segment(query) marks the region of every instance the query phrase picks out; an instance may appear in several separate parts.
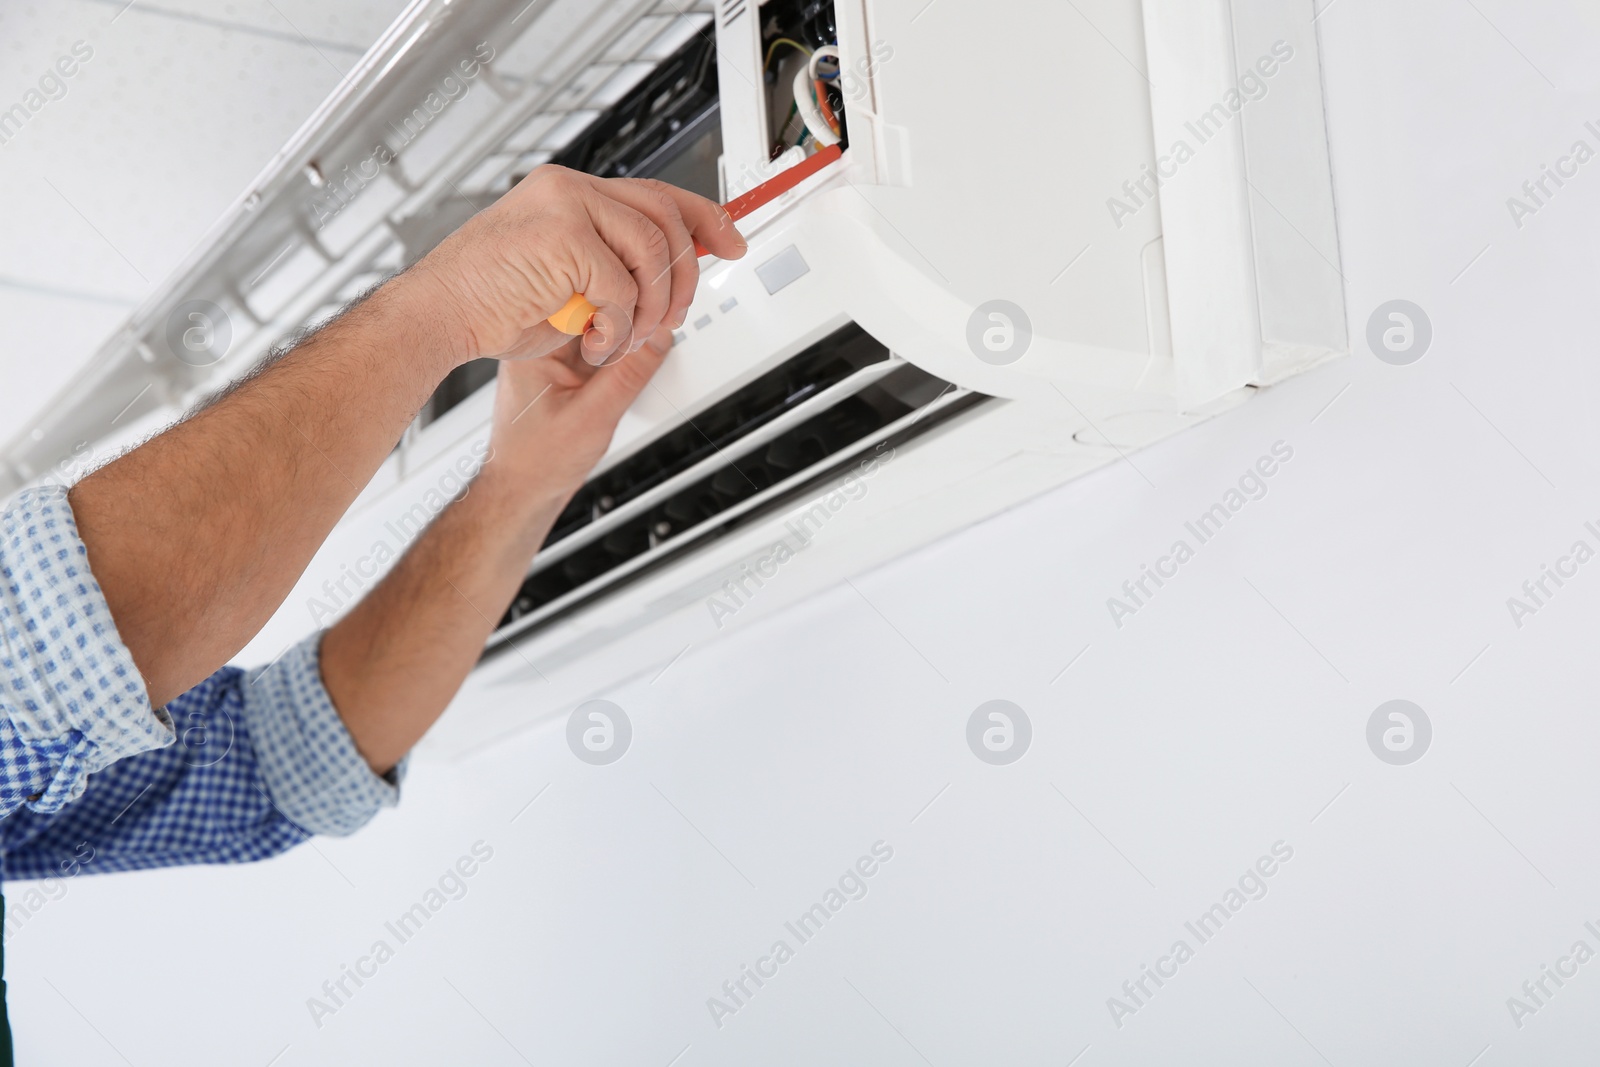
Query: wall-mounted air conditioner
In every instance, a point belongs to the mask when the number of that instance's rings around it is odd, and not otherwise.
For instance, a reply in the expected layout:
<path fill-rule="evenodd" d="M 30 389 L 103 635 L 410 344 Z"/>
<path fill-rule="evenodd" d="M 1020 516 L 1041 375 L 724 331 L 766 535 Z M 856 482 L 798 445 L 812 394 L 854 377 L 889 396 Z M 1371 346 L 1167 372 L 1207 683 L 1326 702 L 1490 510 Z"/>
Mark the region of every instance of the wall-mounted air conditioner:
<path fill-rule="evenodd" d="M 554 161 L 608 175 L 651 175 L 727 199 L 835 141 L 844 155 L 741 224 L 752 249 L 739 263 L 704 262 L 701 287 L 672 357 L 620 427 L 609 453 L 558 522 L 463 696 L 431 742 L 461 752 L 534 722 L 843 578 L 1171 434 L 1347 347 L 1312 0 L 999 0 L 702 0 L 561 0 L 453 6 L 419 1 L 219 227 L 215 240 L 137 316 L 63 402 L 80 414 L 44 419 L 5 452 L 17 480 L 37 477 L 144 384 L 147 426 L 192 394 L 242 372 L 271 342 L 428 249 L 464 217 L 539 163 Z M 475 365 L 449 379 L 250 652 L 264 659 L 353 603 L 469 473 L 486 435 L 493 369 Z M 204 367 L 164 349 L 164 318 L 194 299 L 218 306 L 236 331 L 236 345 Z"/>

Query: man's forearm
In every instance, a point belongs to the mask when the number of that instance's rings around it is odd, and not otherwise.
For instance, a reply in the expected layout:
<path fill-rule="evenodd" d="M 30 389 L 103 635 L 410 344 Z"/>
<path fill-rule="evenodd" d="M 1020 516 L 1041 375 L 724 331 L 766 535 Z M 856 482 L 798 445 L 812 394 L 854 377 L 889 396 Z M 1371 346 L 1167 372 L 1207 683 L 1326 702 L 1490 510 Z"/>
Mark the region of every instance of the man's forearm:
<path fill-rule="evenodd" d="M 477 661 L 492 630 L 513 599 L 533 557 L 570 495 L 569 489 L 544 488 L 491 457 L 467 493 L 443 511 L 381 583 L 323 637 L 321 652 L 322 679 L 357 747 L 376 773 L 386 773 L 415 744 L 448 704 Z"/>
<path fill-rule="evenodd" d="M 404 275 L 221 401 L 88 477 L 71 490 L 72 509 L 113 617 L 158 706 L 187 689 L 221 666 L 258 631 L 292 588 L 317 548 L 385 458 L 416 412 L 457 358 L 428 318 L 409 309 L 426 307 L 426 300 L 410 299 Z"/>
<path fill-rule="evenodd" d="M 606 451 L 620 418 L 661 364 L 672 341 L 669 329 L 656 330 L 638 352 L 597 370 L 573 344 L 540 360 L 500 364 L 495 391 L 490 456 L 465 496 L 445 510 L 372 593 L 324 636 L 321 648 L 322 680 L 362 755 L 378 774 L 390 770 L 443 712 L 480 657 L 485 642 L 515 596 L 530 563 L 563 508 Z"/>

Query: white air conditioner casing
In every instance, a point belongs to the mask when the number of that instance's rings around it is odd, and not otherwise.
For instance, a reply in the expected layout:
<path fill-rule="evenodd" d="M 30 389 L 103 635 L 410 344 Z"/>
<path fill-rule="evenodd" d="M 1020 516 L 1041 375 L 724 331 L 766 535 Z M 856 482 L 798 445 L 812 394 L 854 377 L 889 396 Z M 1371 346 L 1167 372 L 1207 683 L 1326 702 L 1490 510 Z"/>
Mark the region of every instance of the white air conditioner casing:
<path fill-rule="evenodd" d="M 428 744 L 463 753 L 570 708 L 633 675 L 659 672 L 695 647 L 878 563 L 987 516 L 1248 399 L 1250 392 L 1347 350 L 1346 325 L 1312 0 L 1102 0 L 1069 4 L 1016 0 L 974 6 L 955 0 L 835 0 L 851 146 L 841 160 L 742 223 L 751 251 L 738 263 L 703 262 L 702 284 L 673 356 L 620 427 L 602 470 L 839 328 L 856 322 L 900 360 L 988 400 L 940 420 L 853 481 L 845 505 L 831 507 L 825 530 L 800 545 L 789 521 L 818 502 L 837 502 L 846 471 L 504 643 L 487 657 Z M 556 33 L 564 4 L 510 5 L 458 35 L 457 49 L 480 32 L 498 43 L 461 159 L 433 165 L 445 178 L 492 172 L 517 128 L 564 93 L 581 95 L 650 49 L 606 59 L 651 18 L 681 39 L 684 18 L 716 26 L 725 191 L 730 197 L 770 173 L 757 0 L 715 0 L 689 9 L 616 1 L 589 6 L 590 63 L 511 70 L 519 33 Z M 410 437 L 348 515 L 246 657 L 266 661 L 377 580 L 373 547 L 402 548 L 410 535 L 403 519 L 485 440 L 491 395 L 485 389 Z M 123 337 L 131 353 L 175 305 L 199 292 L 232 248 L 252 248 L 233 268 L 243 277 L 276 243 L 249 236 L 247 220 L 220 226 L 216 245 L 138 313 Z M 463 15 L 420 1 L 363 63 L 374 74 L 368 107 L 380 106 L 383 74 L 427 63 L 429 41 Z M 263 318 L 262 340 L 287 332 L 379 260 L 393 217 L 322 266 L 323 289 Z M 309 128 L 260 182 L 270 209 L 292 195 L 299 172 L 364 105 L 326 108 L 326 137 Z M 86 431 L 70 423 L 35 426 L 4 453 L 19 478 L 34 478 Z M 244 369 L 227 363 L 209 377 L 145 362 L 171 402 Z M 107 354 L 84 384 L 138 385 L 139 362 Z M 799 551 L 758 586 L 747 575 L 781 541 Z M 441 183 L 428 173 L 408 176 L 396 213 Z M 712 608 L 732 582 L 747 593 L 730 613 Z M 146 425 L 171 414 L 152 407 Z"/>

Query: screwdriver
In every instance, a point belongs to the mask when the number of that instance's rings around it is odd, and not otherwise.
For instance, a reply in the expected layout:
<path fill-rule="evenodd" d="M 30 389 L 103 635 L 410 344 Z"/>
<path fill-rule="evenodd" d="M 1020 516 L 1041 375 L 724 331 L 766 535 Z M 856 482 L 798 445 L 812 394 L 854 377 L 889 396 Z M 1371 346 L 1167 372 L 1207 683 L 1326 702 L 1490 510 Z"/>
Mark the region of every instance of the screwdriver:
<path fill-rule="evenodd" d="M 843 149 L 837 143 L 823 148 L 808 158 L 724 205 L 731 221 L 739 220 L 774 200 L 840 157 Z M 581 294 L 574 294 L 564 306 L 546 320 L 557 330 L 571 336 L 579 336 L 587 331 L 598 309 Z M 697 256 L 704 256 L 708 252 L 696 238 L 693 247 Z"/>

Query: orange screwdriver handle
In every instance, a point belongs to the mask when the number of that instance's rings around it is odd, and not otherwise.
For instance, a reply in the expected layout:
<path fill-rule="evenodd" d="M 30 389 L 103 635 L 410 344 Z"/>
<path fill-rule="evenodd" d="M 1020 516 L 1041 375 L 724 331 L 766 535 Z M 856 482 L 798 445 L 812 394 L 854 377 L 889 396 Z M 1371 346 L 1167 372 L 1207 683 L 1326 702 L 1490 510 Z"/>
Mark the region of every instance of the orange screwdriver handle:
<path fill-rule="evenodd" d="M 585 334 L 598 309 L 582 295 L 576 293 L 557 311 L 546 320 L 561 333 L 571 336 L 579 336 Z"/>
<path fill-rule="evenodd" d="M 843 149 L 837 144 L 825 147 L 803 161 L 724 205 L 731 221 L 738 221 L 787 192 L 840 157 Z M 574 294 L 561 309 L 549 317 L 548 321 L 555 329 L 570 336 L 579 336 L 587 331 L 598 309 L 581 294 Z M 709 251 L 695 238 L 694 249 L 697 256 L 705 256 Z"/>

